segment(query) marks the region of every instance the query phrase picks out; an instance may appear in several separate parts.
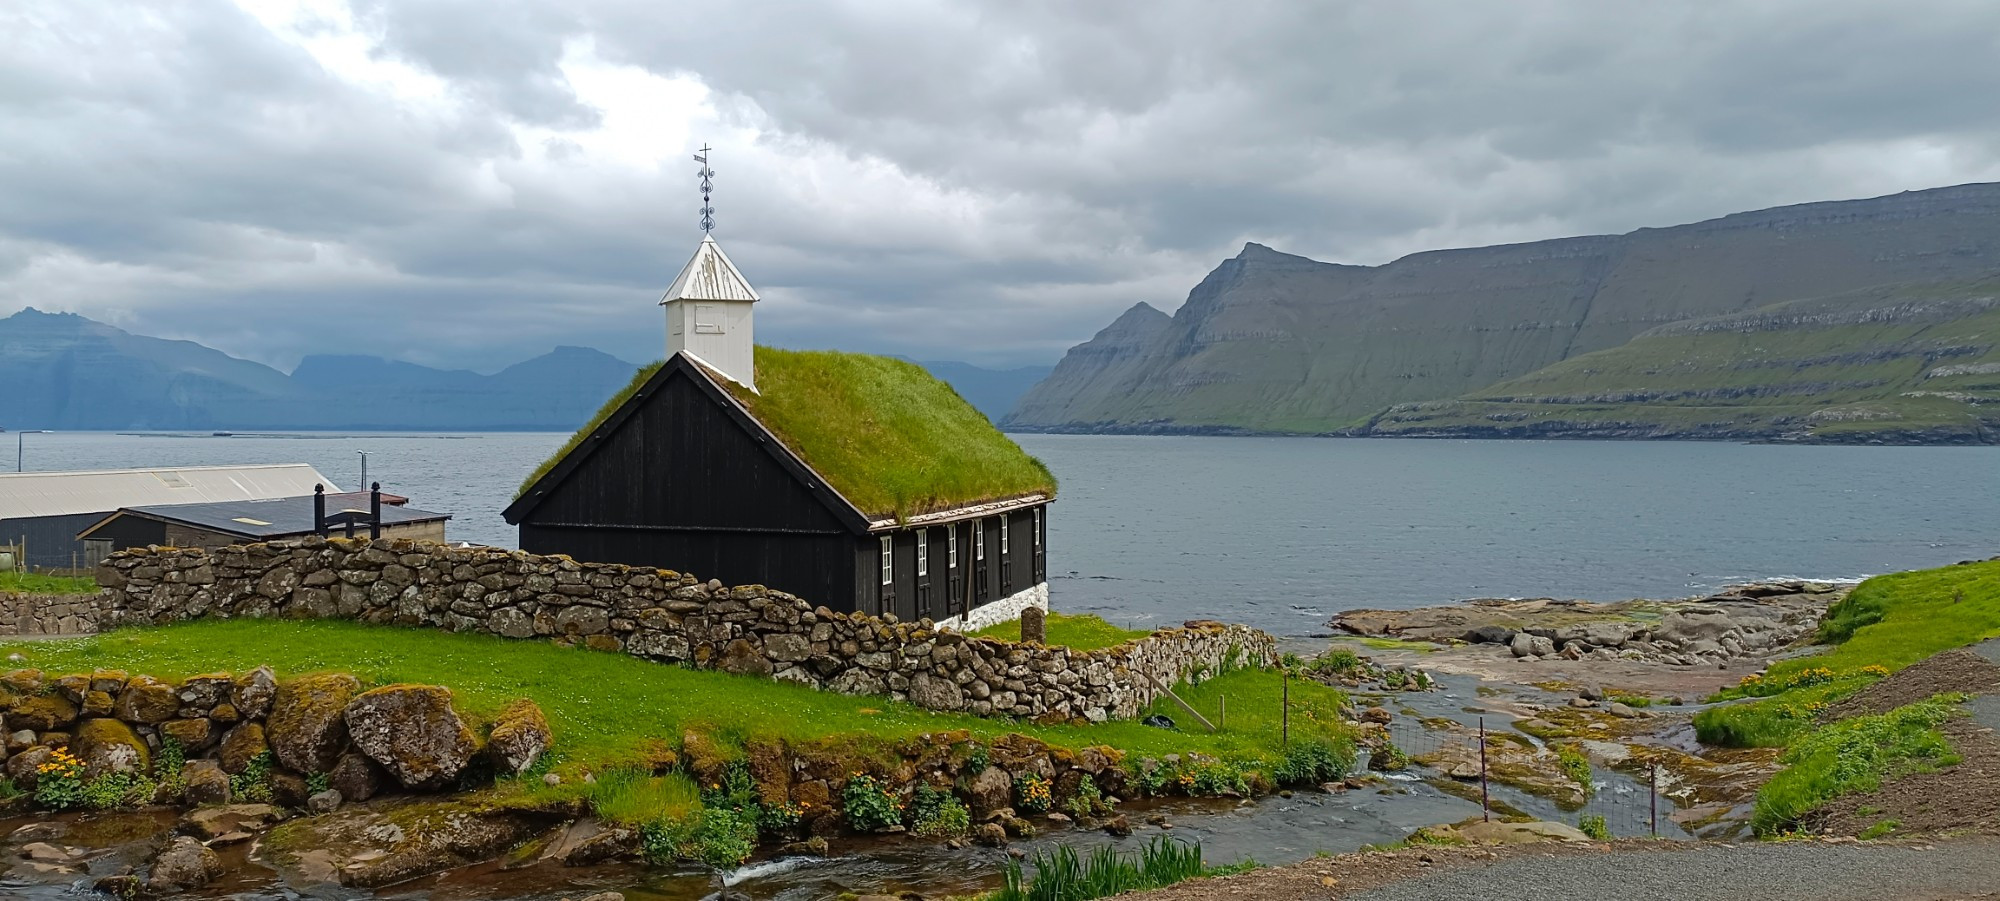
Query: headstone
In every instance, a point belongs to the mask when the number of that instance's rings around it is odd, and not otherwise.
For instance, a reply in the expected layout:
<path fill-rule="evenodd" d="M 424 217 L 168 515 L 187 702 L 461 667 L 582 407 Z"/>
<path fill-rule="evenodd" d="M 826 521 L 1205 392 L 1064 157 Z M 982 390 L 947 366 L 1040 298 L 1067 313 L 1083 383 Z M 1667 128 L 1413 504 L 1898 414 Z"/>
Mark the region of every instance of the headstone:
<path fill-rule="evenodd" d="M 1022 611 L 1020 619 L 1022 641 L 1046 644 L 1046 611 L 1037 606 L 1028 606 Z"/>

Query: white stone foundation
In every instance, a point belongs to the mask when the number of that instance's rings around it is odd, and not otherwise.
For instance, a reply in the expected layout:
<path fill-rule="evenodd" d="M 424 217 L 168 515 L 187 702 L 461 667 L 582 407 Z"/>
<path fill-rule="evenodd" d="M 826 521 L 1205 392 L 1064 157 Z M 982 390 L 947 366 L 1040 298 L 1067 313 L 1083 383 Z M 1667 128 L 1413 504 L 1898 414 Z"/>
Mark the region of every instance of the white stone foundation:
<path fill-rule="evenodd" d="M 1025 609 L 1032 606 L 1047 611 L 1049 604 L 1049 589 L 1045 581 L 1006 598 L 979 606 L 964 614 L 947 618 L 936 623 L 937 628 L 959 632 L 973 632 L 996 624 L 1017 620 Z"/>

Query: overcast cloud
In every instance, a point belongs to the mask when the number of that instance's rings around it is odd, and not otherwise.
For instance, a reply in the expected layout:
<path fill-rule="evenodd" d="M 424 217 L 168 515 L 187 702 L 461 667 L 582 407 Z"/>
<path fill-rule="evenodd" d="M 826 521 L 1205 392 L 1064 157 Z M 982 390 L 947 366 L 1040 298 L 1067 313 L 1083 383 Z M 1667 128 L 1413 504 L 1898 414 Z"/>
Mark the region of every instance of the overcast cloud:
<path fill-rule="evenodd" d="M 663 4 L 654 0 L 294 0 L 290 2 L 14 0 L 0 16 L 0 317 L 25 306 L 78 312 L 144 333 L 193 339 L 288 370 L 307 352 L 361 352 L 487 371 L 562 344 L 591 345 L 636 361 L 660 355 L 658 296 L 699 240 L 692 148 L 715 145 L 717 236 L 766 299 L 757 317 L 762 342 L 1008 364 L 1051 362 L 1137 300 L 1172 311 L 1202 274 L 1250 240 L 1324 260 L 1374 265 L 1414 251 L 1666 225 L 1781 204 L 2000 179 L 2000 5 L 1987 2 L 1381 2 L 909 3 L 872 0 Z"/>

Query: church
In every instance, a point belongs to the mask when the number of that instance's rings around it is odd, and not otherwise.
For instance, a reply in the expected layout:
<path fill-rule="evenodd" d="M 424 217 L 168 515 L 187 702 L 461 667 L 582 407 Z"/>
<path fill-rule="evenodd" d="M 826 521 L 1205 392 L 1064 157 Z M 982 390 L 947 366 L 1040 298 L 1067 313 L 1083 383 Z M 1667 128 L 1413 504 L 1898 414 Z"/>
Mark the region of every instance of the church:
<path fill-rule="evenodd" d="M 667 359 L 643 370 L 532 477 L 504 513 L 526 551 L 689 572 L 727 584 L 763 584 L 835 610 L 931 619 L 946 628 L 969 630 L 1016 617 L 1027 606 L 1047 607 L 1047 510 L 1057 489 L 1051 473 L 945 384 L 914 363 L 877 356 L 824 351 L 791 351 L 755 346 L 753 326 L 759 295 L 709 234 L 663 296 Z"/>

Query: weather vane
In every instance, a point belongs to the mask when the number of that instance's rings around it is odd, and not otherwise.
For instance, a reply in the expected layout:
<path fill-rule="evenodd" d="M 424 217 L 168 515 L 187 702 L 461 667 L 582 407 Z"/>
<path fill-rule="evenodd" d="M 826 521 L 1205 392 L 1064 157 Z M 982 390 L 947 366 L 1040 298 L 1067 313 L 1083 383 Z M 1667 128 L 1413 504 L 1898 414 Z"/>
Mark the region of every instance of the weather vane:
<path fill-rule="evenodd" d="M 701 166 L 697 173 L 700 179 L 700 191 L 703 200 L 700 223 L 706 237 L 714 228 L 713 210 L 709 200 L 713 189 L 712 182 L 714 172 L 708 165 L 708 154 L 711 148 L 705 144 L 693 157 Z"/>

